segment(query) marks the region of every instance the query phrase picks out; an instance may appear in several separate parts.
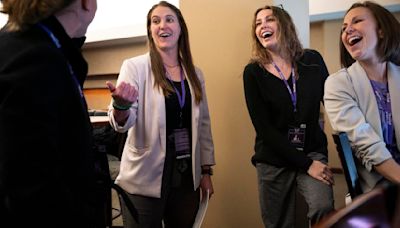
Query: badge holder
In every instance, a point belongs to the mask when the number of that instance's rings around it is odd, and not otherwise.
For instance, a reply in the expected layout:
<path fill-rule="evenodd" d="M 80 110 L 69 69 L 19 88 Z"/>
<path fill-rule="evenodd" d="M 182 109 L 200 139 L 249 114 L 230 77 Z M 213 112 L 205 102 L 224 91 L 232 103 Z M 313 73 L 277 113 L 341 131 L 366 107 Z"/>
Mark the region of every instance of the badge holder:
<path fill-rule="evenodd" d="M 304 150 L 305 140 L 306 128 L 306 124 L 300 124 L 300 127 L 289 127 L 288 134 L 288 139 L 289 141 L 297 150 L 302 151 Z"/>

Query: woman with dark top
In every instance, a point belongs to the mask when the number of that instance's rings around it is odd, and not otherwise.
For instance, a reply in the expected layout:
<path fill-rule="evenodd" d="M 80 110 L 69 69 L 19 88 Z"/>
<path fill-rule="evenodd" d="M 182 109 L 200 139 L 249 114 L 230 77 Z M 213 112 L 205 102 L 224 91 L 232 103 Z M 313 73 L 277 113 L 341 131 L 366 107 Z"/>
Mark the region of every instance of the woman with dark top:
<path fill-rule="evenodd" d="M 319 124 L 320 105 L 323 95 L 323 87 L 327 72 L 323 59 L 318 52 L 311 50 L 303 50 L 296 34 L 295 28 L 290 16 L 285 10 L 274 6 L 264 6 L 255 12 L 253 23 L 253 57 L 249 64 L 245 67 L 243 77 L 246 102 L 251 119 L 256 131 L 255 154 L 252 158 L 252 163 L 256 166 L 258 178 L 260 206 L 265 227 L 294 227 L 295 207 L 295 193 L 296 189 L 303 195 L 309 207 L 308 217 L 313 225 L 333 209 L 333 196 L 332 191 L 333 175 L 327 164 L 327 142 L 326 137 Z"/>
<path fill-rule="evenodd" d="M 94 216 L 97 203 L 94 197 L 95 173 L 92 131 L 85 100 L 81 90 L 87 74 L 88 66 L 80 51 L 87 28 L 94 17 L 97 7 L 96 0 L 2 0 L 2 12 L 8 13 L 8 23 L 1 29 L 0 36 L 0 227 L 99 227 L 94 223 L 99 219 Z"/>

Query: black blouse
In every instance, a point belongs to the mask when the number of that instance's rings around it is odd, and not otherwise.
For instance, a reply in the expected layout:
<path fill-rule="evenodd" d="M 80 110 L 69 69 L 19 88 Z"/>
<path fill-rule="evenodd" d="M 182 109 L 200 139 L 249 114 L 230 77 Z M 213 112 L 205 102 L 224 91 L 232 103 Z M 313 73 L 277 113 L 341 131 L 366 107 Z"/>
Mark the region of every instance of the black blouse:
<path fill-rule="evenodd" d="M 243 77 L 246 102 L 253 125 L 256 131 L 255 154 L 252 158 L 253 165 L 259 162 L 270 164 L 279 167 L 292 167 L 307 170 L 313 161 L 307 157 L 307 153 L 316 152 L 327 154 L 327 142 L 326 137 L 319 125 L 320 102 L 322 102 L 324 82 L 327 76 L 326 68 L 320 55 L 313 52 L 306 52 L 308 57 L 305 60 L 297 62 L 298 81 L 296 81 L 297 97 L 297 111 L 295 115 L 292 102 L 288 91 L 283 81 L 255 63 L 250 63 L 245 67 Z M 306 131 L 304 151 L 298 151 L 295 147 L 291 145 L 288 139 L 288 131 L 291 126 L 298 128 L 299 124 L 306 124 Z M 291 85 L 291 78 L 288 83 Z"/>
<path fill-rule="evenodd" d="M 169 96 L 165 98 L 166 116 L 166 127 L 167 135 L 170 135 L 173 129 L 180 128 L 188 128 L 191 137 L 191 95 L 188 82 L 184 79 L 185 91 L 186 95 L 185 96 L 185 102 L 184 106 L 182 110 L 182 126 L 180 126 L 180 115 L 181 109 L 179 103 L 177 94 L 175 93 L 170 94 Z M 182 94 L 181 86 L 181 82 L 174 81 L 170 81 L 171 85 L 175 86 L 176 89 L 178 89 L 179 93 Z"/>

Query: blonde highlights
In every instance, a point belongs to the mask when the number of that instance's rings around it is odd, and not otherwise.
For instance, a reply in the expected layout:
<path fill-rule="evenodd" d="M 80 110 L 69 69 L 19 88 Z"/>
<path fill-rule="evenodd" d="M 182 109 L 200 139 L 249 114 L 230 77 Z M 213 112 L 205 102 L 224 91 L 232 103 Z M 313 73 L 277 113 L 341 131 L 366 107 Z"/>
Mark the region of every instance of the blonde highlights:
<path fill-rule="evenodd" d="M 8 14 L 8 21 L 5 28 L 9 31 L 20 31 L 25 29 L 31 25 L 35 24 L 44 19 L 52 15 L 59 10 L 64 8 L 76 0 L 2 0 L 3 7 L 1 10 L 2 13 Z"/>

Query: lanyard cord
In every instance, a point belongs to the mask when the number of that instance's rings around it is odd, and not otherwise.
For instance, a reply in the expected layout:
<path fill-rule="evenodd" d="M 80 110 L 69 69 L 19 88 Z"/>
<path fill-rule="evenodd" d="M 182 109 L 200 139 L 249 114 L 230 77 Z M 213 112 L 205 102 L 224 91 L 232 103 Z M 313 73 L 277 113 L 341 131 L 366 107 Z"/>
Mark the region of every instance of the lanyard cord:
<path fill-rule="evenodd" d="M 297 99 L 296 86 L 296 82 L 294 70 L 293 66 L 292 65 L 291 72 L 292 76 L 293 92 L 289 85 L 282 72 L 279 67 L 274 63 L 276 62 L 272 62 L 273 66 L 274 66 L 283 82 L 284 82 L 287 89 L 290 95 L 294 110 L 295 113 L 297 110 L 296 105 L 297 107 Z"/>
<path fill-rule="evenodd" d="M 175 86 L 168 72 L 169 71 L 165 71 L 167 72 L 166 74 L 168 79 L 171 83 L 177 95 L 179 103 L 182 112 L 182 110 L 185 104 L 185 97 L 186 93 L 185 88 L 183 74 L 183 70 L 181 66 L 180 76 L 181 82 L 180 80 L 182 95 L 180 94 L 178 89 Z"/>
<path fill-rule="evenodd" d="M 36 24 L 44 31 L 45 31 L 57 48 L 60 49 L 62 47 L 59 41 L 52 31 L 47 27 L 41 23 Z M 71 75 L 77 87 L 80 94 L 80 96 L 84 105 L 86 106 L 86 103 L 82 89 L 79 83 L 71 65 L 67 59 L 67 61 L 68 67 Z"/>

